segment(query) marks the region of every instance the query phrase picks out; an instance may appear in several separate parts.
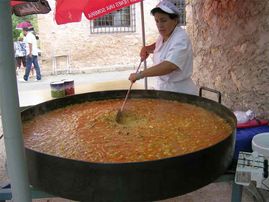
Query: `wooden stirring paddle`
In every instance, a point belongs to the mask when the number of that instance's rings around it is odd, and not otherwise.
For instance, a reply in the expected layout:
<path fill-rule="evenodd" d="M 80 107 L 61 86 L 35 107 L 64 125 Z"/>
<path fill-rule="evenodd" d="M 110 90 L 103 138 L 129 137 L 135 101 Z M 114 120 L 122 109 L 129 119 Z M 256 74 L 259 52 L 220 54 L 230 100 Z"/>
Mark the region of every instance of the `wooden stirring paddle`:
<path fill-rule="evenodd" d="M 121 107 L 118 111 L 116 115 L 116 122 L 120 124 L 122 123 L 123 114 L 123 110 L 125 105 L 127 101 L 127 99 L 129 95 L 131 89 L 134 82 L 131 82 L 130 86 L 128 90 L 123 103 Z M 138 67 L 137 67 L 136 72 L 137 74 L 143 61 L 141 60 Z"/>

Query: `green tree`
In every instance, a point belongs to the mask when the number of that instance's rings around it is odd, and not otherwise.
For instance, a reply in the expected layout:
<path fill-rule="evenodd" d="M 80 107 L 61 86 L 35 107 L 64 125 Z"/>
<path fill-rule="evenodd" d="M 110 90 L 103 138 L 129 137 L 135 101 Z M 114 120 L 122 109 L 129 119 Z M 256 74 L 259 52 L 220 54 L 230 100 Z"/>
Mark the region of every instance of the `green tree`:
<path fill-rule="evenodd" d="M 17 24 L 18 24 L 24 21 L 29 21 L 33 26 L 35 31 L 38 32 L 37 20 L 37 16 L 35 15 L 30 15 L 21 17 L 15 16 L 17 15 L 12 15 L 12 25 L 13 35 L 13 39 L 15 42 L 20 35 L 22 31 L 23 30 L 16 29 Z"/>

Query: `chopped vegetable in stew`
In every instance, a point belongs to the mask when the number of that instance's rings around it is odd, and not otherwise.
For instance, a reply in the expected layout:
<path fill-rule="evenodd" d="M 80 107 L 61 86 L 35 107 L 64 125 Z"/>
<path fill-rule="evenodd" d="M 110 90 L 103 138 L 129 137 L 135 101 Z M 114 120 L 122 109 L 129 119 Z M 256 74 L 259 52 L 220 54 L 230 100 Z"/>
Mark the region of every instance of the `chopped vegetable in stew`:
<path fill-rule="evenodd" d="M 197 106 L 176 101 L 163 100 L 159 99 L 129 99 L 127 105 L 123 112 L 123 123 L 119 124 L 114 120 L 123 100 L 115 99 L 110 100 L 87 102 L 80 104 L 71 105 L 64 108 L 57 109 L 35 117 L 28 121 L 23 123 L 23 127 L 25 146 L 33 150 L 51 155 L 67 158 L 92 162 L 133 162 L 154 160 L 176 156 L 197 151 L 211 146 L 223 140 L 232 133 L 232 128 L 226 121 L 214 113 Z"/>

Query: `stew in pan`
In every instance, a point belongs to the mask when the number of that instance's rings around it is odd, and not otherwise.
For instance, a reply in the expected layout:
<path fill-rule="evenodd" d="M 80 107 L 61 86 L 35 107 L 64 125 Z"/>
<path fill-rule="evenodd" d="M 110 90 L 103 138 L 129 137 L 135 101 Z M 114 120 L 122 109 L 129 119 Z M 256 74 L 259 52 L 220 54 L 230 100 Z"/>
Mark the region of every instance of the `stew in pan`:
<path fill-rule="evenodd" d="M 214 113 L 206 110 L 199 106 L 173 101 L 158 99 L 141 99 L 129 99 L 123 114 L 123 124 L 118 124 L 115 120 L 116 114 L 123 101 L 116 99 L 87 102 L 80 104 L 75 104 L 39 115 L 28 121 L 24 122 L 23 126 L 25 146 L 33 150 L 61 157 L 92 162 L 132 162 L 153 160 L 177 156 L 197 151 L 218 143 L 231 134 L 232 130 L 231 126 L 223 119 Z"/>

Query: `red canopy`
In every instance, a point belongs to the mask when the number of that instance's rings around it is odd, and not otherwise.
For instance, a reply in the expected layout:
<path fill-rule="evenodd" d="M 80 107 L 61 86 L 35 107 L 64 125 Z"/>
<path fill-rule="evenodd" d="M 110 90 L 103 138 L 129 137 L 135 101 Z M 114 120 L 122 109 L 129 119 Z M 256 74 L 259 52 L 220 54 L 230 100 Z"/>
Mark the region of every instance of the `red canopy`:
<path fill-rule="evenodd" d="M 87 0 L 80 0 L 76 1 L 72 0 L 57 0 L 56 2 L 56 6 L 55 19 L 57 24 L 63 24 L 73 22 L 77 22 L 81 21 L 82 12 L 89 20 L 90 20 L 103 16 L 114 11 L 130 5 L 142 1 L 140 0 Z"/>

